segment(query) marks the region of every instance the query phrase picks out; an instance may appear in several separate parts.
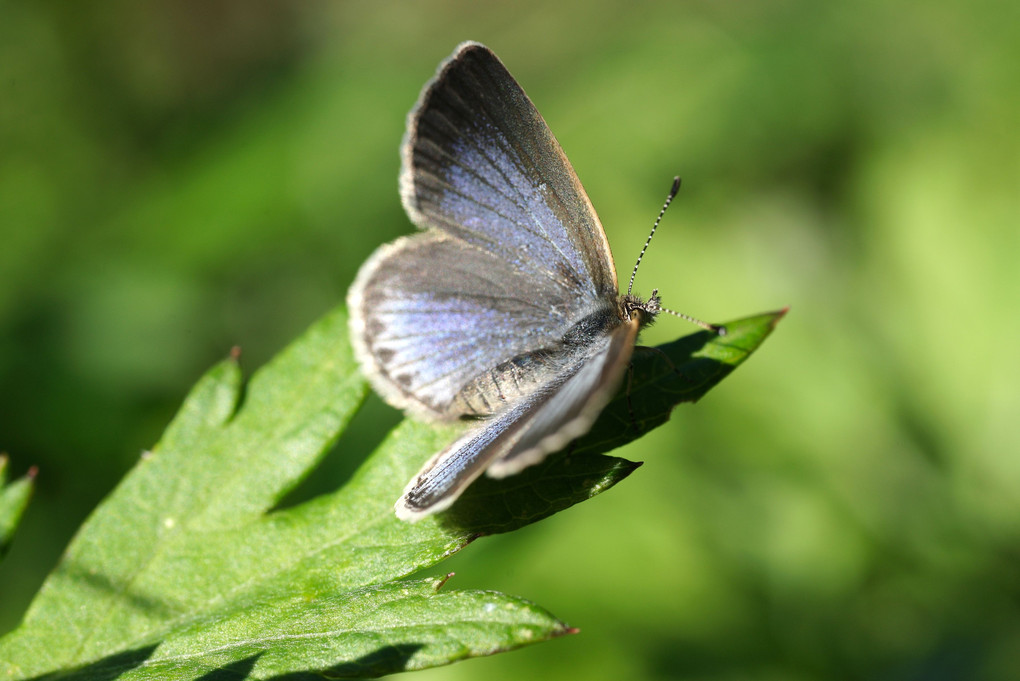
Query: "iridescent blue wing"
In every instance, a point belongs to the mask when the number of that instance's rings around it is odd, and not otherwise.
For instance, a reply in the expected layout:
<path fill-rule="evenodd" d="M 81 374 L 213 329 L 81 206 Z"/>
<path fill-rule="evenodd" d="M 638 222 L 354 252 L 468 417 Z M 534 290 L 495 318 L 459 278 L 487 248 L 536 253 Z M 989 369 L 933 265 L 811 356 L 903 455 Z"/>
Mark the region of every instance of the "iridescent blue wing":
<path fill-rule="evenodd" d="M 550 345 L 551 339 L 560 339 L 573 326 L 572 310 L 542 290 L 522 290 L 520 278 L 512 266 L 495 254 L 470 246 L 437 230 L 397 240 L 380 248 L 363 266 L 347 297 L 351 320 L 351 340 L 356 354 L 376 390 L 391 404 L 423 416 L 455 417 L 470 412 L 455 399 L 472 380 L 490 373 L 502 362 Z"/>
<path fill-rule="evenodd" d="M 401 195 L 408 214 L 421 229 L 439 229 L 507 261 L 537 288 L 555 288 L 566 302 L 581 297 L 617 296 L 618 288 L 611 253 L 602 226 L 569 161 L 534 105 L 496 56 L 483 45 L 465 42 L 445 61 L 410 115 L 402 152 Z"/>
<path fill-rule="evenodd" d="M 519 354 L 555 345 L 578 320 L 617 297 L 615 270 L 602 227 L 571 166 L 532 102 L 491 51 L 476 43 L 465 43 L 442 65 L 410 114 L 402 152 L 401 195 L 409 216 L 424 232 L 383 247 L 362 267 L 348 297 L 354 348 L 374 387 L 391 403 L 422 415 L 447 416 L 469 413 L 455 402 L 464 386 Z"/>

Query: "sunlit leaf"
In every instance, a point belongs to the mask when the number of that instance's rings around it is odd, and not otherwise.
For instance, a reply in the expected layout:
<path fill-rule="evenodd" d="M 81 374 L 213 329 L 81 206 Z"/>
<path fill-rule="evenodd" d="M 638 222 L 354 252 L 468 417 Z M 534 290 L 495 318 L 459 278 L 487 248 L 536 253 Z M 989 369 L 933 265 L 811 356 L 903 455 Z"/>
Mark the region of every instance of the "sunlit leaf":
<path fill-rule="evenodd" d="M 604 491 L 631 473 L 638 465 L 602 454 L 665 421 L 677 402 L 697 399 L 747 357 L 769 333 L 782 312 L 731 323 L 726 337 L 698 333 L 657 349 L 637 352 L 630 379 L 591 433 L 562 454 L 507 480 L 480 480 L 448 513 L 413 524 L 398 521 L 392 505 L 419 465 L 450 438 L 453 430 L 406 421 L 389 435 L 349 481 L 334 492 L 291 507 L 276 506 L 335 444 L 344 456 L 363 456 L 364 452 L 347 452 L 340 437 L 367 392 L 346 342 L 346 315 L 338 310 L 320 321 L 244 385 L 236 359 L 223 361 L 198 382 L 154 450 L 146 455 L 85 523 L 31 606 L 22 625 L 0 642 L 0 677 L 16 680 L 50 675 L 71 678 L 193 679 L 218 670 L 237 678 L 270 678 L 287 674 L 320 673 L 339 676 L 369 676 L 439 665 L 553 638 L 573 631 L 545 610 L 518 598 L 494 592 L 438 590 L 444 580 L 407 581 L 403 579 L 448 557 L 481 535 L 517 529 Z"/>

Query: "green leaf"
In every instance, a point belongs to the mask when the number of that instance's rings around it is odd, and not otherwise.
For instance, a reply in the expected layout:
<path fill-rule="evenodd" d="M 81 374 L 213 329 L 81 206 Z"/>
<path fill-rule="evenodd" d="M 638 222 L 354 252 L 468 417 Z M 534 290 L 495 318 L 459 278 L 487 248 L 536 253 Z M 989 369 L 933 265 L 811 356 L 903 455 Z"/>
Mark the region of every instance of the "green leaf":
<path fill-rule="evenodd" d="M 480 655 L 487 655 L 549 637 L 550 623 L 558 636 L 575 631 L 558 622 L 549 620 L 549 615 L 529 602 L 495 593 L 476 591 L 437 593 L 445 578 L 391 583 L 325 596 L 311 601 L 299 594 L 288 599 L 236 611 L 212 623 L 203 622 L 173 632 L 156 647 L 150 646 L 108 657 L 58 677 L 76 681 L 103 678 L 157 681 L 226 672 L 224 678 L 303 677 L 293 670 L 312 668 L 323 675 L 342 678 L 369 678 L 400 670 L 420 669 Z M 341 662 L 332 651 L 337 647 L 347 651 Z M 307 678 L 322 678 L 308 672 Z"/>
<path fill-rule="evenodd" d="M 18 525 L 31 497 L 36 470 L 32 468 L 25 476 L 7 485 L 7 475 L 8 457 L 0 454 L 0 560 L 6 555 Z"/>
<path fill-rule="evenodd" d="M 223 361 L 200 380 L 161 439 L 85 523 L 29 608 L 22 626 L 0 641 L 0 677 L 190 679 L 219 672 L 234 678 L 270 678 L 285 675 L 369 676 L 434 666 L 553 638 L 573 631 L 539 606 L 496 592 L 438 590 L 443 580 L 410 581 L 403 579 L 444 559 L 483 534 L 514 530 L 605 491 L 639 465 L 603 454 L 665 421 L 676 402 L 697 399 L 747 357 L 767 335 L 782 312 L 732 323 L 725 338 L 701 332 L 655 350 L 636 352 L 631 379 L 590 433 L 562 454 L 507 480 L 479 480 L 448 513 L 411 525 L 397 520 L 391 506 L 419 466 L 456 432 L 407 420 L 393 431 L 347 483 L 334 492 L 286 509 L 275 506 L 332 449 L 367 391 L 346 342 L 346 316 L 338 310 L 320 321 L 243 386 L 236 359 Z"/>

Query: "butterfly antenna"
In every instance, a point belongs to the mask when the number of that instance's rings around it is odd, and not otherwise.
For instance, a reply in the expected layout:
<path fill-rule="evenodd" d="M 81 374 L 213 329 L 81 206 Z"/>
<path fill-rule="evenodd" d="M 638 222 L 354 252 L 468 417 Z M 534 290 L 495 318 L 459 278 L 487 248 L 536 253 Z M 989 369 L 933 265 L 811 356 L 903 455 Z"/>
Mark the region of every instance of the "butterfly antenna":
<path fill-rule="evenodd" d="M 683 313 L 678 312 L 660 305 L 659 310 L 682 319 L 708 331 L 710 331 L 720 336 L 725 336 L 727 332 L 726 326 L 708 323 Z"/>
<path fill-rule="evenodd" d="M 641 250 L 631 274 L 627 295 L 631 295 L 637 271 L 650 242 L 656 231 L 667 209 L 679 191 L 681 184 L 681 179 L 678 175 L 674 179 L 669 193 L 653 225 L 652 229 Z M 659 306 L 660 311 L 673 315 L 706 330 L 713 332 L 720 336 L 726 335 L 726 326 L 711 324 L 685 314 Z M 657 298 L 658 290 L 652 292 L 652 298 Z"/>
<path fill-rule="evenodd" d="M 647 238 L 641 250 L 631 274 L 627 294 L 631 295 L 637 271 L 650 242 L 656 231 L 668 207 L 679 191 L 681 184 L 681 177 L 675 176 L 672 186 L 663 206 L 654 223 L 650 233 Z"/>

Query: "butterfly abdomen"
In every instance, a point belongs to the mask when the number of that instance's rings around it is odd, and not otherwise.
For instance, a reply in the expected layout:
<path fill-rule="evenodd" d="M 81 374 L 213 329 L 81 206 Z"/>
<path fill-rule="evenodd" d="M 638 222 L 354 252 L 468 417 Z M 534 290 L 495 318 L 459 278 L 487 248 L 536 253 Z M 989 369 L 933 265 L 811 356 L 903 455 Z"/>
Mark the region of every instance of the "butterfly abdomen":
<path fill-rule="evenodd" d="M 471 381 L 460 391 L 449 409 L 449 416 L 486 417 L 503 411 L 524 397 L 532 396 L 541 391 L 555 389 L 574 373 L 588 355 L 594 340 L 604 336 L 623 321 L 613 305 L 600 305 L 568 329 L 559 340 L 542 349 L 521 354 L 499 364 Z"/>
<path fill-rule="evenodd" d="M 562 362 L 552 350 L 543 349 L 522 354 L 501 363 L 477 377 L 469 383 L 458 393 L 449 410 L 451 416 L 486 417 L 503 411 L 521 398 L 534 393 L 535 389 L 543 384 L 551 373 L 556 373 Z"/>

